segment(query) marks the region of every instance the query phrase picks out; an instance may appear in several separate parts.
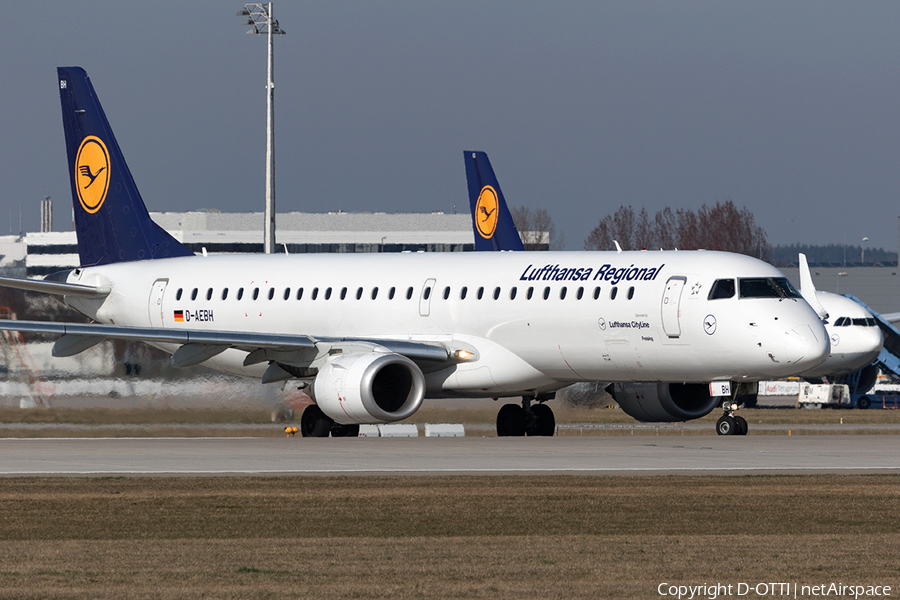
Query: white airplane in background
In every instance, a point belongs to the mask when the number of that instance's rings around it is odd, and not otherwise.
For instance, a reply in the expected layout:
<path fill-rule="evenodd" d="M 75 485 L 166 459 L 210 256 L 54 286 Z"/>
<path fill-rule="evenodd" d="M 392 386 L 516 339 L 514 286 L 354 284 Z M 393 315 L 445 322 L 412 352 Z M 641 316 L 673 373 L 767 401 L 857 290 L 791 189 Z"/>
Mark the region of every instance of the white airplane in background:
<path fill-rule="evenodd" d="M 5 321 L 0 329 L 61 334 L 53 349 L 57 356 L 71 356 L 109 338 L 143 341 L 171 353 L 174 366 L 202 365 L 271 382 L 297 380 L 317 402 L 303 413 L 300 426 L 305 436 L 353 435 L 361 424 L 403 420 L 416 412 L 425 397 L 524 396 L 523 406 L 507 405 L 498 416 L 498 434 L 525 435 L 527 415 L 531 415 L 530 433 L 547 434 L 549 408 L 543 402 L 558 388 L 579 381 L 636 382 L 633 401 L 651 421 L 680 421 L 706 416 L 721 400 L 711 389 L 727 390 L 725 383 L 771 379 L 810 371 L 828 357 L 829 340 L 818 316 L 778 269 L 748 256 L 718 252 L 546 252 L 195 256 L 150 219 L 86 73 L 80 68 L 58 68 L 58 73 L 81 267 L 40 280 L 1 279 L 0 285 L 62 296 L 64 302 L 95 321 L 89 324 Z"/>
<path fill-rule="evenodd" d="M 823 378 L 833 382 L 841 377 L 860 370 L 864 371 L 858 385 L 859 391 L 866 391 L 874 385 L 878 371 L 877 366 L 873 364 L 883 347 L 884 338 L 874 316 L 864 306 L 853 300 L 841 295 L 823 291 L 819 291 L 815 288 L 805 254 L 799 253 L 800 292 L 822 319 L 830 340 L 830 353 L 827 359 L 819 366 L 803 374 L 804 378 Z"/>

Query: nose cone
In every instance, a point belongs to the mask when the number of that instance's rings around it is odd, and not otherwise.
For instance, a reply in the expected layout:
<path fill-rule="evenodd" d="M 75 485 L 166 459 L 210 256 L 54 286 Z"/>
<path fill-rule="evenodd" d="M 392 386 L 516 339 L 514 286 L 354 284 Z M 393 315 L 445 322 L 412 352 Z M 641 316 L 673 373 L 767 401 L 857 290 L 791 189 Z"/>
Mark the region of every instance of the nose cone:
<path fill-rule="evenodd" d="M 814 327 L 810 325 L 803 325 L 796 327 L 787 333 L 787 338 L 785 344 L 785 354 L 789 362 L 793 366 L 797 373 L 803 372 L 818 366 L 828 358 L 830 351 L 830 343 L 824 327 L 817 323 L 818 327 Z"/>

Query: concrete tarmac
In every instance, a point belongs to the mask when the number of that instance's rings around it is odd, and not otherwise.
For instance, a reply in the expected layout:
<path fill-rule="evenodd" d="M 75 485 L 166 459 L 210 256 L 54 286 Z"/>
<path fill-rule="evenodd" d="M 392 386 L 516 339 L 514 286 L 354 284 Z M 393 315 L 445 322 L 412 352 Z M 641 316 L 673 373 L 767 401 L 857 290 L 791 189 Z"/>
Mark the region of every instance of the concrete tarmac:
<path fill-rule="evenodd" d="M 900 473 L 900 435 L 826 435 L 794 436 L 752 435 L 744 437 L 696 436 L 610 436 L 535 438 L 323 438 L 92 438 L 45 439 L 25 438 L 0 439 L 0 476 L 141 476 L 363 474 L 564 474 L 601 475 L 829 473 Z"/>

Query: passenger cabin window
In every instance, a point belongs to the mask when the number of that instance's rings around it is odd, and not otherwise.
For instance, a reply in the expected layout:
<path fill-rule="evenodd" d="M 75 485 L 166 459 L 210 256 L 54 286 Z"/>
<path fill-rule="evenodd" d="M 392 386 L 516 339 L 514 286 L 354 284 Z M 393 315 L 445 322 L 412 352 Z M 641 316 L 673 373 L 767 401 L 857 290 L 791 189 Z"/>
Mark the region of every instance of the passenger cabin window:
<path fill-rule="evenodd" d="M 209 288 L 206 296 L 208 301 L 211 300 L 213 293 L 213 289 L 211 288 Z"/>
<path fill-rule="evenodd" d="M 316 300 L 318 295 L 319 289 L 318 287 L 317 287 L 313 289 L 311 298 L 312 300 Z"/>
<path fill-rule="evenodd" d="M 238 292 L 237 293 L 236 299 L 239 301 L 242 299 L 244 290 L 243 288 L 239 288 Z"/>
<path fill-rule="evenodd" d="M 562 287 L 560 290 L 560 299 L 563 300 L 566 298 L 567 293 L 567 289 L 566 287 Z"/>
<path fill-rule="evenodd" d="M 777 298 L 781 299 L 792 298 L 802 298 L 800 294 L 786 278 L 743 278 L 739 280 L 739 286 L 740 298 Z"/>
<path fill-rule="evenodd" d="M 546 300 L 549 298 L 550 292 L 550 287 L 545 287 L 543 294 L 543 299 Z"/>
<path fill-rule="evenodd" d="M 576 298 L 579 300 L 583 299 L 584 289 L 583 287 L 579 287 L 577 291 Z"/>
<path fill-rule="evenodd" d="M 303 288 L 301 287 L 297 289 L 296 300 L 301 300 L 303 295 Z"/>
<path fill-rule="evenodd" d="M 223 288 L 221 298 L 223 301 L 226 300 L 228 295 L 229 290 L 226 286 L 226 288 Z"/>
<path fill-rule="evenodd" d="M 274 298 L 275 291 L 274 288 L 270 288 L 269 292 L 268 293 L 268 299 L 271 300 Z"/>
<path fill-rule="evenodd" d="M 425 288 L 423 296 L 426 301 L 430 298 L 431 290 L 432 288 L 429 286 Z"/>
<path fill-rule="evenodd" d="M 633 299 L 635 287 L 631 286 L 628 291 L 627 298 L 629 300 Z"/>
<path fill-rule="evenodd" d="M 516 287 L 512 287 L 510 290 L 510 300 L 514 300 L 516 297 L 517 293 L 517 289 Z"/>
<path fill-rule="evenodd" d="M 259 288 L 254 288 L 253 295 L 252 293 L 252 298 L 254 301 L 258 299 L 259 295 Z"/>
<path fill-rule="evenodd" d="M 493 296 L 494 300 L 498 300 L 500 296 L 501 291 L 500 287 L 496 287 L 494 291 Z"/>
<path fill-rule="evenodd" d="M 460 291 L 460 300 L 464 300 L 466 298 L 467 294 L 467 287 L 463 286 Z"/>
<path fill-rule="evenodd" d="M 347 292 L 347 288 L 345 287 L 344 286 L 341 290 L 340 295 L 340 299 L 343 300 L 346 298 Z"/>
<path fill-rule="evenodd" d="M 617 294 L 617 287 L 612 287 L 610 291 L 610 299 L 613 300 L 616 298 Z"/>
<path fill-rule="evenodd" d="M 735 294 L 735 283 L 734 279 L 720 279 L 715 281 L 708 296 L 708 300 L 733 298 Z"/>
<path fill-rule="evenodd" d="M 198 290 L 199 289 L 195 288 L 192 290 L 191 297 L 191 301 L 196 300 L 198 292 Z"/>
<path fill-rule="evenodd" d="M 379 288 L 377 287 L 373 287 L 371 294 L 371 299 L 374 300 L 376 299 L 378 294 Z"/>
<path fill-rule="evenodd" d="M 330 299 L 332 292 L 332 288 L 330 287 L 328 287 L 325 292 L 324 297 L 325 300 L 330 300 Z"/>
<path fill-rule="evenodd" d="M 593 297 L 594 300 L 598 300 L 600 295 L 601 289 L 599 286 L 594 288 Z"/>
<path fill-rule="evenodd" d="M 413 287 L 409 287 L 406 295 L 407 300 L 411 300 L 413 295 Z"/>
<path fill-rule="evenodd" d="M 356 298 L 358 300 L 360 300 L 362 298 L 363 292 L 363 288 L 361 287 L 359 287 L 357 291 Z"/>
<path fill-rule="evenodd" d="M 448 300 L 450 295 L 450 287 L 448 286 L 444 288 L 443 298 L 444 300 Z"/>
<path fill-rule="evenodd" d="M 534 289 L 533 287 L 529 287 L 526 294 L 526 299 L 531 300 L 533 296 Z"/>
<path fill-rule="evenodd" d="M 285 288 L 283 296 L 283 298 L 286 302 L 290 297 L 290 288 Z"/>
<path fill-rule="evenodd" d="M 183 289 L 181 288 L 179 288 L 176 293 L 176 301 L 180 301 L 183 293 Z"/>
<path fill-rule="evenodd" d="M 391 287 L 388 295 L 389 300 L 391 300 L 394 298 L 395 294 L 395 287 Z"/>
<path fill-rule="evenodd" d="M 484 288 L 483 287 L 479 287 L 477 293 L 477 299 L 480 300 L 483 298 L 484 290 Z"/>

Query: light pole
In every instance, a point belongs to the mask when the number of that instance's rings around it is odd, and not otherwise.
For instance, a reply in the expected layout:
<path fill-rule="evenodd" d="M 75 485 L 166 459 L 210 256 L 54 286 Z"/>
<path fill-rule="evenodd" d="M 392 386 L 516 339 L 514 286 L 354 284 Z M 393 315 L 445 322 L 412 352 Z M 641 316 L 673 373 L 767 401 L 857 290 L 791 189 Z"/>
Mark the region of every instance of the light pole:
<path fill-rule="evenodd" d="M 253 34 L 267 34 L 268 42 L 267 95 L 267 137 L 266 160 L 266 198 L 264 232 L 264 253 L 275 253 L 275 209 L 274 146 L 274 79 L 273 70 L 274 54 L 273 35 L 282 35 L 286 32 L 280 28 L 278 22 L 272 15 L 272 2 L 264 4 L 248 4 L 236 15 L 247 17 L 241 24 L 251 25 L 251 29 L 246 33 Z"/>
<path fill-rule="evenodd" d="M 861 262 L 863 265 L 865 264 L 864 255 L 865 250 L 864 245 L 869 239 L 868 237 L 863 237 L 862 240 L 863 246 L 861 246 Z"/>
<path fill-rule="evenodd" d="M 837 275 L 837 294 L 840 294 L 840 278 L 845 277 L 849 274 L 846 272 L 838 272 Z"/>

